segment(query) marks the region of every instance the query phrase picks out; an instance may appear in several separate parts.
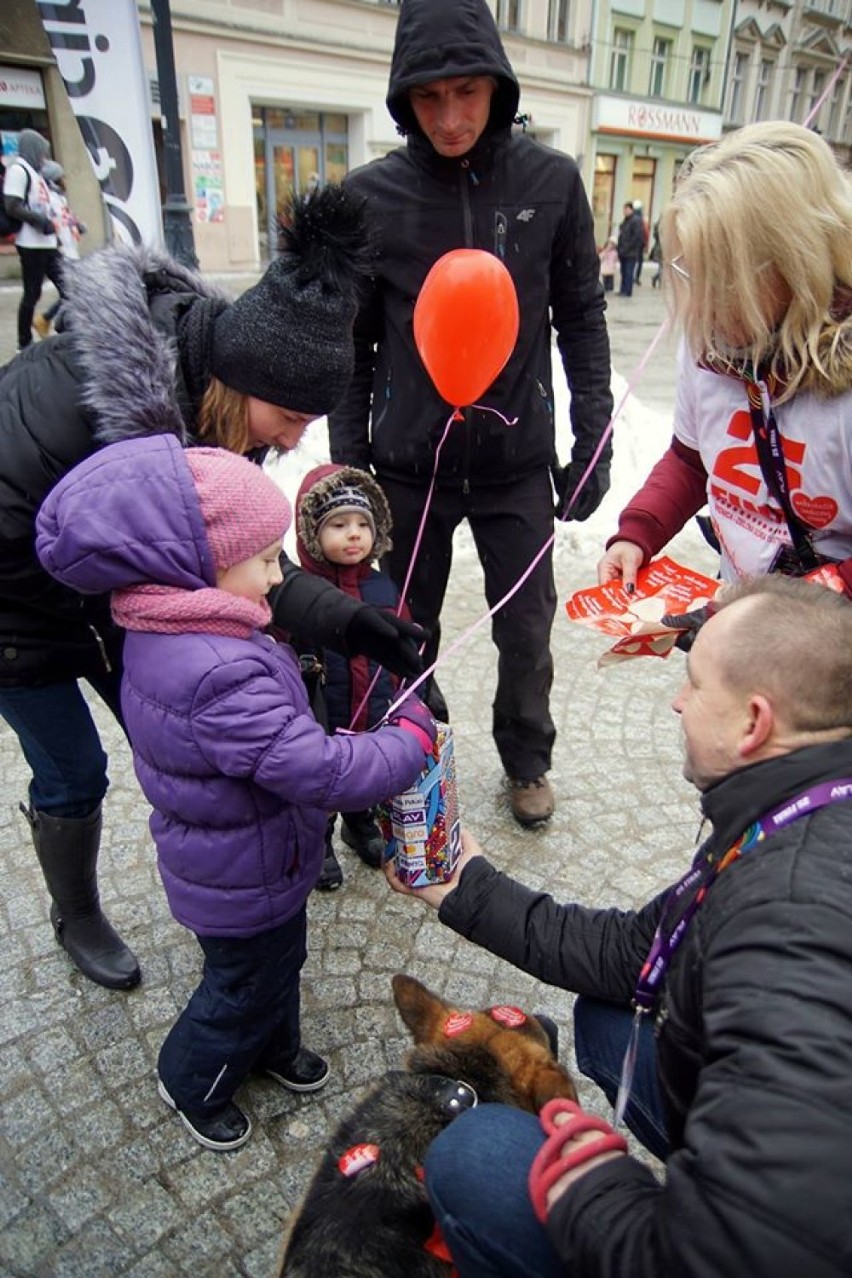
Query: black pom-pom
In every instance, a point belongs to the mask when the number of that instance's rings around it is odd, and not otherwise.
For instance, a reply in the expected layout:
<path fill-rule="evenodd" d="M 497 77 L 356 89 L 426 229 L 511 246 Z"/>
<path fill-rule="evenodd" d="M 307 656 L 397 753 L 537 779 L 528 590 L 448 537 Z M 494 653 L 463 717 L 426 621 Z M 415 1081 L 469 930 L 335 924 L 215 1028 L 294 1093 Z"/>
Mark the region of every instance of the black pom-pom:
<path fill-rule="evenodd" d="M 369 274 L 370 266 L 367 226 L 363 200 L 353 196 L 340 185 L 331 184 L 292 200 L 286 217 L 279 222 L 279 245 L 281 254 L 292 270 L 295 283 L 302 287 L 315 280 L 335 291 L 356 290 L 360 280 Z"/>

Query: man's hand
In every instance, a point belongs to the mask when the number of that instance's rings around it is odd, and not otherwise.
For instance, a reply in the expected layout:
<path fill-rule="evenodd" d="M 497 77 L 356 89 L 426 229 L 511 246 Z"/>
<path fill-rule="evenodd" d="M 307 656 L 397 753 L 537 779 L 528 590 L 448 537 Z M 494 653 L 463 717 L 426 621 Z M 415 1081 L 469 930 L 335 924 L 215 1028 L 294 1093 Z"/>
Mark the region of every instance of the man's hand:
<path fill-rule="evenodd" d="M 365 603 L 356 612 L 346 628 L 345 637 L 347 648 L 350 654 L 362 654 L 401 677 L 413 680 L 423 671 L 423 665 L 419 650 L 428 638 L 428 631 L 415 623 L 403 619 L 390 612 Z"/>
<path fill-rule="evenodd" d="M 394 860 L 386 861 L 383 867 L 386 879 L 393 890 L 401 894 L 413 896 L 435 909 L 439 908 L 444 899 L 457 887 L 463 869 L 475 857 L 484 855 L 483 850 L 473 835 L 463 830 L 461 837 L 462 850 L 451 879 L 443 883 L 436 883 L 420 888 L 412 888 L 402 883 L 397 876 Z"/>
<path fill-rule="evenodd" d="M 554 482 L 557 492 L 558 499 L 555 513 L 556 517 L 564 521 L 584 521 L 590 517 L 599 506 L 610 487 L 610 461 L 608 457 L 599 459 L 574 500 L 574 495 L 589 463 L 580 461 L 572 461 L 568 466 L 554 471 Z"/>
<path fill-rule="evenodd" d="M 547 1138 L 533 1160 L 529 1175 L 529 1189 L 534 1211 L 539 1221 L 544 1224 L 551 1209 L 560 1196 L 579 1178 L 605 1162 L 624 1155 L 627 1151 L 627 1141 L 604 1120 L 584 1111 L 577 1102 L 560 1097 L 548 1101 L 538 1116 Z"/>
<path fill-rule="evenodd" d="M 620 580 L 629 594 L 635 589 L 637 573 L 644 560 L 643 550 L 634 543 L 624 540 L 612 543 L 598 563 L 597 568 L 599 584 L 604 585 Z"/>

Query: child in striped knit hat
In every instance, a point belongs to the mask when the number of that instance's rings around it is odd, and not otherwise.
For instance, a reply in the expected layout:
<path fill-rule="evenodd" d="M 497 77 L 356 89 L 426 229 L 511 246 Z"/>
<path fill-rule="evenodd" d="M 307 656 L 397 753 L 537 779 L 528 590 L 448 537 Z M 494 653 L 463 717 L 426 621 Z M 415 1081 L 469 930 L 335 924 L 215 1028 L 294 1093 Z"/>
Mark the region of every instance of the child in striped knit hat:
<path fill-rule="evenodd" d="M 296 501 L 297 552 L 302 569 L 333 583 L 338 589 L 353 598 L 410 620 L 408 609 L 401 603 L 398 587 L 374 565 L 391 547 L 391 513 L 382 489 L 369 473 L 357 468 L 327 462 L 310 471 L 302 481 Z M 322 710 L 329 730 L 345 729 L 364 730 L 379 722 L 397 695 L 398 679 L 362 653 L 345 656 L 333 650 L 303 643 L 298 635 L 293 639 L 307 682 L 320 675 L 323 698 Z M 370 808 L 357 811 L 341 809 L 341 837 L 367 867 L 380 868 L 385 845 Z M 324 861 L 318 887 L 328 891 L 340 887 L 344 876 L 332 842 L 337 813 L 331 814 L 326 832 Z"/>
<path fill-rule="evenodd" d="M 172 915 L 195 933 L 204 955 L 203 978 L 159 1050 L 158 1092 L 197 1141 L 211 1150 L 235 1149 L 249 1138 L 252 1124 L 232 1098 L 250 1073 L 262 1073 L 290 1091 L 311 1092 L 323 1087 L 330 1073 L 326 1061 L 300 1044 L 299 979 L 306 952 L 306 898 L 320 874 L 328 812 L 362 809 L 413 783 L 435 739 L 435 726 L 425 706 L 410 695 L 388 724 L 370 733 L 328 736 L 311 713 L 295 653 L 263 632 L 271 618 L 266 593 L 282 579 L 278 555 L 292 515 L 287 499 L 260 467 L 223 449 L 183 448 L 173 435 L 157 435 L 110 445 L 75 467 L 52 489 L 37 519 L 37 551 L 47 571 L 82 593 L 112 590 L 113 616 L 126 631 L 122 707 L 138 780 L 153 809 L 150 826 Z"/>

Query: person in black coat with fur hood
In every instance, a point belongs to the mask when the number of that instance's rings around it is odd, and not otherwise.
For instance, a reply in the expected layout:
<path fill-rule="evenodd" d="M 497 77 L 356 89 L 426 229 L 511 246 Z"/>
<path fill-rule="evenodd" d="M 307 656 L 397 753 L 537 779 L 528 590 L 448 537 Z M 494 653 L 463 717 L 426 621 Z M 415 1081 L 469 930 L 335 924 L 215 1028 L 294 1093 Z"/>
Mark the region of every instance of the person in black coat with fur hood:
<path fill-rule="evenodd" d="M 406 602 L 414 618 L 432 631 L 425 659 L 429 665 L 437 654 L 440 617 L 451 563 L 453 529 L 468 520 L 483 567 L 488 604 L 494 606 L 520 578 L 553 533 L 555 483 L 561 517 L 585 520 L 597 507 L 609 487 L 610 449 L 604 449 L 581 492 L 576 489 L 606 430 L 612 412 L 609 348 L 592 216 L 577 165 L 571 158 L 511 130 L 520 99 L 518 83 L 485 0 L 403 0 L 397 28 L 386 104 L 407 144 L 353 172 L 344 186 L 366 199 L 373 246 L 373 287 L 356 323 L 356 365 L 349 391 L 329 418 L 331 457 L 336 462 L 373 470 L 388 499 L 393 516 L 394 546 L 386 565 L 397 586 L 405 581 L 448 410 L 425 370 L 412 337 L 412 313 L 424 279 L 437 259 L 455 248 L 491 251 L 506 264 L 517 290 L 520 312 L 518 341 L 502 372 L 482 399 L 516 424 L 508 426 L 495 414 L 467 406 L 444 441 L 430 510 Z M 517 821 L 526 826 L 550 818 L 555 802 L 548 778 L 556 729 L 548 706 L 554 668 L 548 643 L 557 601 L 549 550 L 519 591 L 492 619 L 499 660 L 492 728 Z M 572 455 L 570 465 L 561 468 L 556 457 L 551 347 L 554 332 L 571 394 Z M 447 717 L 433 698 L 437 717 Z"/>
<path fill-rule="evenodd" d="M 86 680 L 119 718 L 123 635 L 111 621 L 108 596 L 81 596 L 49 577 L 34 555 L 34 520 L 45 494 L 75 464 L 109 442 L 160 432 L 174 433 L 185 445 L 218 445 L 261 462 L 269 449 L 295 448 L 309 422 L 333 408 L 345 391 L 353 366 L 352 329 L 363 262 L 363 210 L 337 186 L 296 204 L 282 240 L 283 251 L 254 287 L 233 301 L 169 258 L 149 251 L 108 248 L 68 267 L 64 332 L 24 351 L 0 375 L 0 714 L 17 735 L 32 773 L 27 813 L 37 854 L 52 901 L 51 920 L 58 940 L 87 978 L 111 988 L 130 988 L 140 981 L 139 963 L 100 910 L 96 871 L 101 829 L 101 805 L 108 786 L 107 759 L 78 681 Z M 270 597 L 276 625 L 347 653 L 364 651 L 382 664 L 411 676 L 422 668 L 416 651 L 423 632 L 391 615 L 354 599 L 282 559 L 285 580 Z"/>

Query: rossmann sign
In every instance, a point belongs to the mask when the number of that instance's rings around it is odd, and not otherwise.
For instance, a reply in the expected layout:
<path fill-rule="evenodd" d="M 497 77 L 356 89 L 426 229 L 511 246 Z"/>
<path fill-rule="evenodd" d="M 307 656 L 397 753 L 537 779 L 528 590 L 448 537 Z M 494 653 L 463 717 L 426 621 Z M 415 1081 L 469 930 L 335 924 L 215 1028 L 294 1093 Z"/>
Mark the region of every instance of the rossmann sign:
<path fill-rule="evenodd" d="M 593 127 L 600 133 L 697 144 L 718 140 L 721 135 L 722 118 L 720 113 L 638 100 L 600 96 L 594 100 Z"/>

